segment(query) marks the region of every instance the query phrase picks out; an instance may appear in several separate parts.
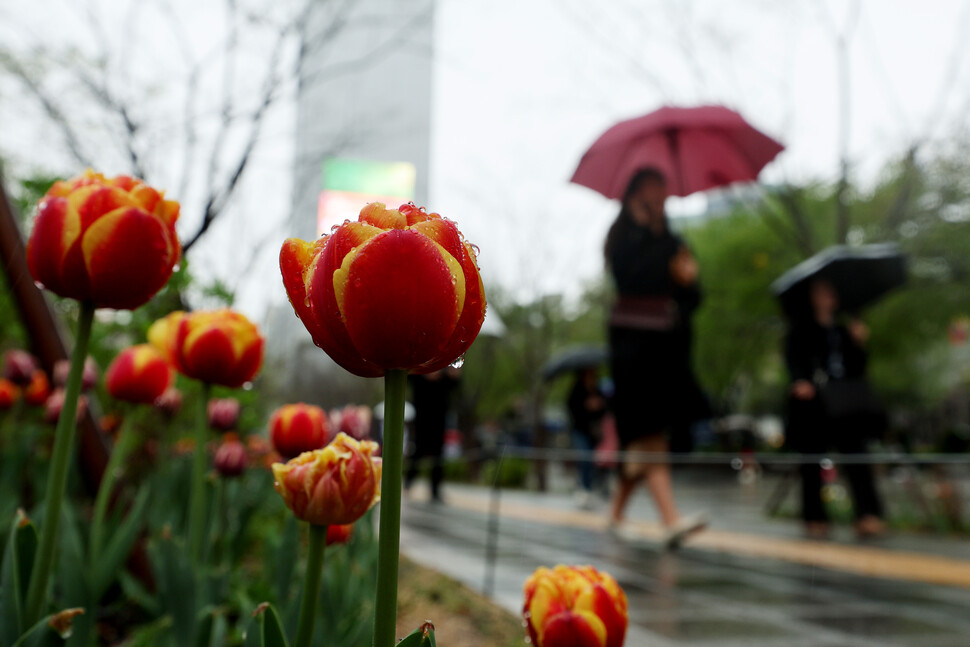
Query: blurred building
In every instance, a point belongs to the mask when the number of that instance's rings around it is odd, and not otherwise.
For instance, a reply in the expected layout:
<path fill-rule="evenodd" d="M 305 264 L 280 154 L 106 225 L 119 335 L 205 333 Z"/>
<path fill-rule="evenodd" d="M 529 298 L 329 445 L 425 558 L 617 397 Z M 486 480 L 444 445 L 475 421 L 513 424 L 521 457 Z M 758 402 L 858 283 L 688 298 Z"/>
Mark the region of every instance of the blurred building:
<path fill-rule="evenodd" d="M 353 217 L 365 203 L 375 199 L 427 202 L 431 128 L 432 50 L 435 0 L 359 0 L 353 3 L 315 3 L 306 25 L 297 106 L 293 204 L 287 232 L 310 241 L 334 224 Z M 316 347 L 288 304 L 272 308 L 267 317 L 267 369 L 264 374 L 267 386 L 287 400 L 302 399 L 328 405 L 369 398 L 374 385 L 353 379 Z"/>

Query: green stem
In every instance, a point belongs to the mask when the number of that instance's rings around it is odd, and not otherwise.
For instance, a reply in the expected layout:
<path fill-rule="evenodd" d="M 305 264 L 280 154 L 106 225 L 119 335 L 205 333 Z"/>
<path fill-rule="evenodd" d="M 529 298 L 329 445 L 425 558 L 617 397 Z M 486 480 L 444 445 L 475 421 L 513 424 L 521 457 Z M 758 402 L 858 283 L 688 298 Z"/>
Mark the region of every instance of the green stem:
<path fill-rule="evenodd" d="M 207 458 L 206 453 L 206 442 L 208 435 L 208 425 L 207 408 L 210 391 L 210 385 L 204 382 L 197 410 L 197 418 L 195 432 L 195 445 L 192 470 L 189 519 L 189 555 L 195 565 L 200 565 L 202 561 L 202 550 L 206 517 L 206 497 L 205 478 Z"/>
<path fill-rule="evenodd" d="M 121 466 L 130 453 L 134 437 L 134 408 L 128 408 L 124 413 L 120 429 L 102 478 L 96 497 L 92 520 L 90 538 L 90 561 L 92 565 L 97 565 L 103 543 L 104 529 L 104 521 L 115 485 L 121 472 Z"/>
<path fill-rule="evenodd" d="M 77 334 L 71 358 L 71 363 L 63 405 L 56 428 L 54 446 L 48 477 L 48 483 L 45 496 L 44 521 L 32 570 L 25 608 L 27 626 L 34 625 L 43 615 L 49 579 L 54 560 L 56 540 L 67 479 L 70 468 L 70 460 L 76 427 L 77 406 L 81 388 L 83 371 L 96 306 L 89 302 L 81 302 Z"/>
<path fill-rule="evenodd" d="M 405 393 L 407 372 L 403 370 L 390 370 L 385 375 L 384 431 L 379 540 L 378 574 L 375 613 L 374 647 L 393 647 L 396 643 L 396 623 L 400 533 Z"/>
<path fill-rule="evenodd" d="M 310 524 L 309 551 L 305 577 L 303 595 L 301 603 L 295 647 L 308 647 L 312 644 L 312 640 L 317 610 L 317 599 L 320 587 L 326 544 L 327 526 L 316 525 Z"/>

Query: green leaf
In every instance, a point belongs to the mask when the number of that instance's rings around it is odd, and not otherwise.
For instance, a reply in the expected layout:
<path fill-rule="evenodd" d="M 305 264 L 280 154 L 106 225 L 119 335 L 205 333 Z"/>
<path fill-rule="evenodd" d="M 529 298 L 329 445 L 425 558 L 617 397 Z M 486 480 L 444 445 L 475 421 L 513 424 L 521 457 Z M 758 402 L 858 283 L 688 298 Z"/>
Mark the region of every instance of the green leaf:
<path fill-rule="evenodd" d="M 148 508 L 150 489 L 145 487 L 139 491 L 131 510 L 125 519 L 113 533 L 111 538 L 94 568 L 91 579 L 94 598 L 98 601 L 104 593 L 116 578 L 118 571 L 128 556 L 143 526 Z"/>
<path fill-rule="evenodd" d="M 274 607 L 268 603 L 261 603 L 253 613 L 253 619 L 247 632 L 245 647 L 289 647 L 278 615 Z"/>
<path fill-rule="evenodd" d="M 173 623 L 171 616 L 164 616 L 149 624 L 138 627 L 131 635 L 124 644 L 124 647 L 155 647 L 160 644 L 165 633 L 171 628 Z"/>
<path fill-rule="evenodd" d="M 24 621 L 24 604 L 38 541 L 36 529 L 33 524 L 22 510 L 18 511 L 11 528 L 2 564 L 0 578 L 0 640 L 5 644 L 12 644 L 26 628 Z"/>
<path fill-rule="evenodd" d="M 417 629 L 399 642 L 397 647 L 436 647 L 434 631 L 434 625 L 430 622 L 425 622 L 422 626 Z"/>

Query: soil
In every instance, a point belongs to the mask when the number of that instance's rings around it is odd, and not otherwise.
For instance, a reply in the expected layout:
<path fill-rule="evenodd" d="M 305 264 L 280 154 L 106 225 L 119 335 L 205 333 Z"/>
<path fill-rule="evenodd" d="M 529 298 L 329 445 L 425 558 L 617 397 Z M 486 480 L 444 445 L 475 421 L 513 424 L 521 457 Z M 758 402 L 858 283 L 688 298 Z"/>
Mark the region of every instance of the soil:
<path fill-rule="evenodd" d="M 402 556 L 400 567 L 400 583 L 398 607 L 398 635 L 403 637 L 427 621 L 431 621 L 435 627 L 436 644 L 442 647 L 520 647 L 525 645 L 524 630 L 521 619 L 496 605 L 480 594 L 446 576 L 413 563 Z"/>

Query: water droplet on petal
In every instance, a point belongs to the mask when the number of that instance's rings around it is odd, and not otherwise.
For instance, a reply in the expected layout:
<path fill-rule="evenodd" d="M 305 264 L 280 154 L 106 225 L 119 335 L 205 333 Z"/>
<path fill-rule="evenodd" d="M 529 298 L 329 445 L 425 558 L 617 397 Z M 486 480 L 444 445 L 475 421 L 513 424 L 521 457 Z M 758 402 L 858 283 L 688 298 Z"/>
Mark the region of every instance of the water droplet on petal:
<path fill-rule="evenodd" d="M 458 369 L 462 368 L 464 364 L 464 354 L 452 362 L 450 365 L 451 368 Z"/>
<path fill-rule="evenodd" d="M 251 382 L 245 382 L 242 387 L 244 391 L 249 391 L 253 389 L 253 383 Z"/>
<path fill-rule="evenodd" d="M 177 272 L 181 271 L 181 265 L 177 263 L 173 266 L 173 272 Z"/>
<path fill-rule="evenodd" d="M 740 458 L 736 457 L 732 458 L 730 463 L 732 468 L 736 471 L 740 471 L 743 466 L 743 462 Z"/>
<path fill-rule="evenodd" d="M 44 290 L 46 289 L 44 285 L 39 281 L 35 281 L 34 284 L 39 290 Z"/>
<path fill-rule="evenodd" d="M 309 294 L 304 299 L 303 303 L 305 307 L 309 308 L 311 306 Z"/>

